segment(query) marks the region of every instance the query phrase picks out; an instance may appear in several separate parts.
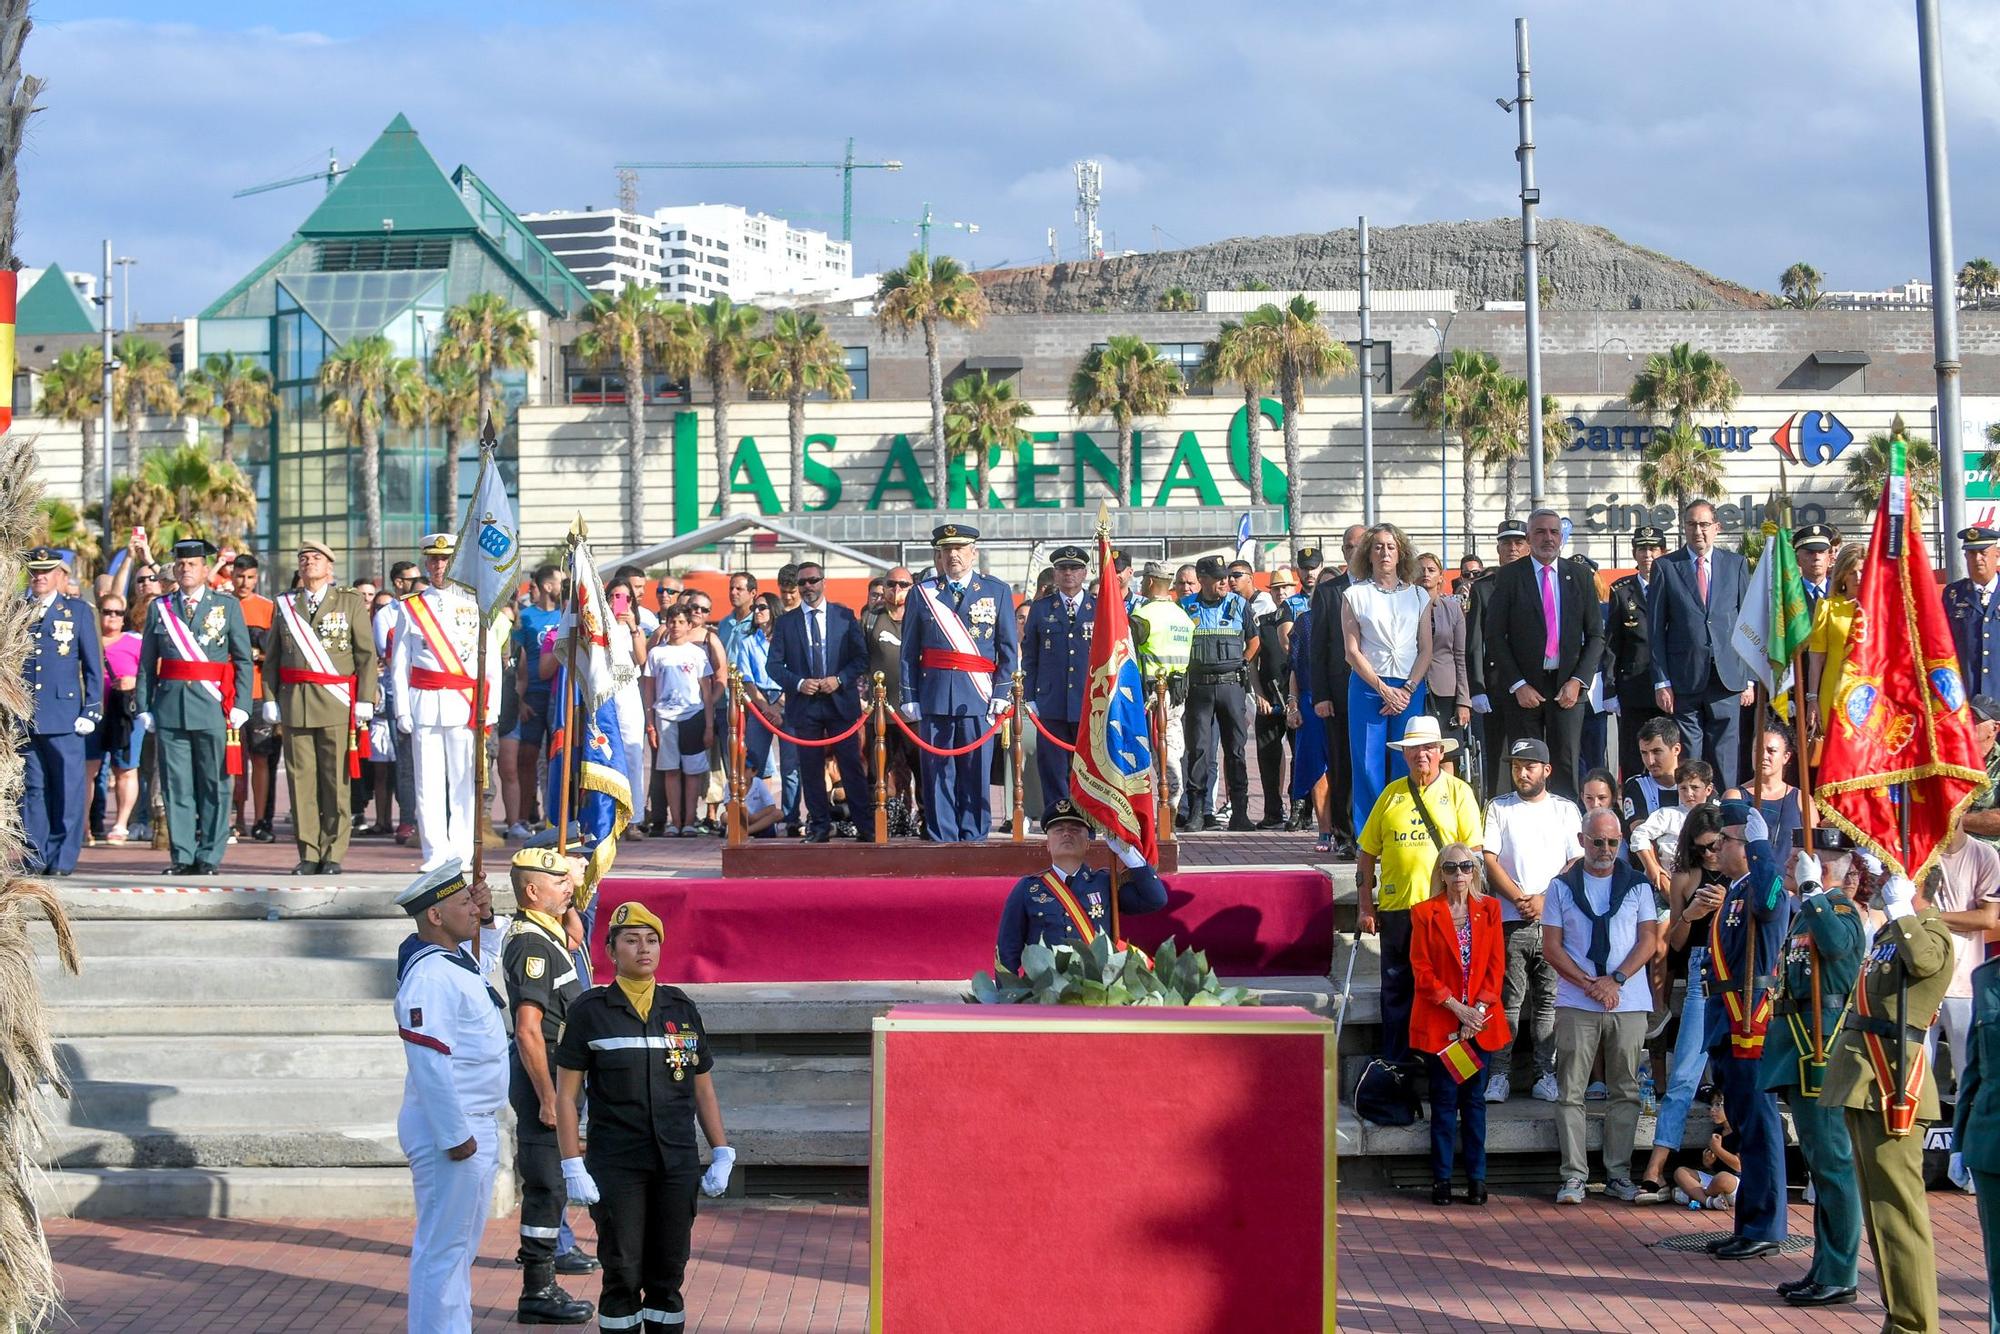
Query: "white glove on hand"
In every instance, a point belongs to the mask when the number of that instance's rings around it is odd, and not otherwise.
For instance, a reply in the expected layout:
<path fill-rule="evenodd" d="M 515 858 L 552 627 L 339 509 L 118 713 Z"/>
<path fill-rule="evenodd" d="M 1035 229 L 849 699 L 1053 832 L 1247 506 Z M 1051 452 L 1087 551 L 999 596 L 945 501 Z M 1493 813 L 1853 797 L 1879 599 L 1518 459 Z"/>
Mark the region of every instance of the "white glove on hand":
<path fill-rule="evenodd" d="M 374 714 L 374 704 L 366 702 L 357 702 L 354 707 L 354 713 L 357 723 L 365 726 L 372 722 Z"/>
<path fill-rule="evenodd" d="M 1751 841 L 1769 840 L 1769 826 L 1756 806 L 1751 805 L 1748 810 L 1748 817 L 1746 821 L 1746 838 Z"/>
<path fill-rule="evenodd" d="M 404 735 L 410 735 L 413 731 L 413 719 L 405 715 L 397 718 L 396 723 L 397 731 Z"/>
<path fill-rule="evenodd" d="M 228 726 L 232 729 L 239 729 L 248 721 L 249 715 L 247 711 L 241 708 L 231 708 L 228 717 Z"/>
<path fill-rule="evenodd" d="M 1799 850 L 1795 855 L 1793 866 L 1794 884 L 1805 897 L 1826 893 L 1821 867 L 1817 857 L 1805 850 Z"/>
<path fill-rule="evenodd" d="M 704 1195 L 712 1198 L 722 1196 L 726 1190 L 736 1156 L 735 1151 L 726 1145 L 713 1149 L 712 1160 L 701 1180 L 701 1189 Z"/>
<path fill-rule="evenodd" d="M 1879 877 L 1883 870 L 1883 865 L 1879 858 L 1874 853 L 1864 850 L 1857 850 L 1854 855 L 1872 877 Z"/>
<path fill-rule="evenodd" d="M 1913 901 L 1916 890 L 1914 883 L 1905 876 L 1891 876 L 1882 888 L 1883 909 L 1889 918 L 1896 919 L 1913 915 L 1915 911 Z"/>
<path fill-rule="evenodd" d="M 1107 848 L 1129 869 L 1136 869 L 1147 864 L 1142 854 L 1135 848 L 1113 835 L 1106 834 L 1105 841 Z"/>
<path fill-rule="evenodd" d="M 1471 697 L 1469 703 L 1474 712 L 1484 715 L 1491 712 L 1491 704 L 1488 696 L 1482 693 Z"/>
<path fill-rule="evenodd" d="M 266 700 L 262 707 L 263 721 L 268 724 L 278 724 L 281 719 L 279 706 L 276 700 Z"/>
<path fill-rule="evenodd" d="M 584 1160 L 580 1157 L 562 1159 L 561 1167 L 565 1188 L 570 1202 L 587 1206 L 599 1202 L 600 1198 L 598 1187 L 584 1166 Z"/>
<path fill-rule="evenodd" d="M 1620 714 L 1622 706 L 1615 695 L 1606 695 L 1601 712 L 1605 714 L 1615 716 Z"/>
<path fill-rule="evenodd" d="M 899 706 L 899 711 L 904 719 L 913 724 L 920 722 L 923 716 L 921 706 L 914 701 L 906 701 Z"/>
<path fill-rule="evenodd" d="M 996 695 L 989 699 L 988 718 L 997 718 L 1006 712 L 1010 706 L 1010 701 L 1006 696 Z"/>
<path fill-rule="evenodd" d="M 141 712 L 135 716 L 135 726 L 141 733 L 150 732 L 154 727 L 153 715 L 149 712 Z"/>
<path fill-rule="evenodd" d="M 97 725 L 95 721 L 87 717 L 80 717 L 75 720 L 73 727 L 75 734 L 82 736 L 87 736 L 95 732 Z"/>

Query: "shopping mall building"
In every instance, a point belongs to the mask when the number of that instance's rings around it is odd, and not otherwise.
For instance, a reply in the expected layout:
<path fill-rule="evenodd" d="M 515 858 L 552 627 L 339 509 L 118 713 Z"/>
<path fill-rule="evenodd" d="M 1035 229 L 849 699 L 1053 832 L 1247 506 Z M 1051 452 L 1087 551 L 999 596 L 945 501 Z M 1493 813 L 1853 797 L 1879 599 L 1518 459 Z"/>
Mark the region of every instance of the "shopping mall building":
<path fill-rule="evenodd" d="M 386 332 L 400 355 L 424 358 L 441 332 L 443 311 L 479 291 L 495 291 L 529 313 L 537 334 L 532 365 L 502 378 L 509 413 L 501 451 L 529 554 L 555 546 L 580 512 L 601 558 L 642 551 L 653 567 L 773 566 L 810 544 L 851 563 L 907 559 L 942 513 L 973 508 L 971 469 L 961 464 L 940 497 L 931 477 L 923 340 L 885 335 L 867 313 L 827 316 L 856 385 L 852 400 L 808 405 L 803 510 L 792 512 L 787 412 L 783 402 L 733 402 L 727 484 L 718 470 L 707 387 L 648 376 L 647 531 L 624 532 L 621 496 L 626 419 L 620 378 L 575 353 L 589 294 L 470 168 L 445 173 L 400 116 L 284 242 L 183 331 L 184 364 L 224 350 L 258 358 L 275 374 L 281 410 L 246 452 L 261 501 L 258 547 L 280 557 L 306 537 L 330 543 L 354 572 L 406 556 L 446 508 L 445 487 L 470 495 L 475 459 L 447 460 L 436 426 L 387 430 L 381 483 L 389 552 L 365 553 L 354 450 L 317 409 L 316 372 L 329 352 L 351 336 Z M 1622 395 L 1648 354 L 1685 341 L 1719 356 L 1743 387 L 1734 409 L 1702 424 L 1725 458 L 1724 527 L 1740 532 L 1784 477 L 1799 515 L 1854 527 L 1862 517 L 1842 487 L 1848 453 L 1901 414 L 1913 433 L 1930 436 L 1935 408 L 1929 313 L 1896 311 L 1551 311 L 1541 317 L 1543 384 L 1575 426 L 1575 440 L 1548 470 L 1551 502 L 1572 517 L 1574 550 L 1621 564 L 1634 526 L 1672 524 L 1672 505 L 1646 502 L 1639 481 L 1640 454 L 1655 424 L 1631 412 Z M 946 381 L 980 371 L 1012 381 L 1033 410 L 1026 444 L 995 461 L 981 517 L 996 572 L 1018 578 L 1043 543 L 1089 535 L 1100 502 L 1118 494 L 1118 537 L 1142 558 L 1230 548 L 1242 513 L 1269 544 L 1335 532 L 1362 514 L 1362 406 L 1359 372 L 1314 389 L 1298 418 L 1304 500 L 1290 521 L 1279 503 L 1252 508 L 1242 395 L 1193 389 L 1166 414 L 1139 423 L 1130 485 L 1117 487 L 1113 423 L 1069 410 L 1064 395 L 1077 360 L 1112 334 L 1137 333 L 1190 369 L 1223 314 L 993 315 L 975 330 L 944 329 L 940 351 Z M 1450 560 L 1467 546 L 1458 445 L 1412 420 L 1408 396 L 1441 346 L 1491 350 L 1516 375 L 1525 365 L 1520 311 L 1450 310 L 1450 295 L 1373 317 L 1374 478 L 1380 513 Z M 1961 315 L 1968 456 L 2000 411 L 2000 314 Z M 75 498 L 81 489 L 75 429 L 29 417 L 50 492 Z M 1501 470 L 1474 477 L 1471 528 L 1482 551 L 1507 508 Z M 1266 500 L 1283 496 L 1281 407 L 1265 399 Z M 771 516 L 781 533 L 753 528 L 671 549 L 726 513 Z M 1975 519 L 1997 510 L 1990 478 L 1970 477 L 1968 510 Z M 1359 345 L 1355 315 L 1328 316 L 1334 335 Z M 1520 466 L 1512 510 L 1525 511 L 1526 463 Z"/>

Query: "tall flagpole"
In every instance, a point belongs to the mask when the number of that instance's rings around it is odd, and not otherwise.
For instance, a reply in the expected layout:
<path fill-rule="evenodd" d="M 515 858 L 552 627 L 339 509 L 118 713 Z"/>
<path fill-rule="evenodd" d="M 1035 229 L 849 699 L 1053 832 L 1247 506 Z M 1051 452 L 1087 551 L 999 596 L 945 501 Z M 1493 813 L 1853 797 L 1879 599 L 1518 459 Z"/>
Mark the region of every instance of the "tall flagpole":
<path fill-rule="evenodd" d="M 470 724 L 473 734 L 473 760 L 475 772 L 476 796 L 471 876 L 476 883 L 482 876 L 490 800 L 487 743 L 484 715 L 486 707 L 488 656 L 491 622 L 487 607 L 481 605 L 478 621 L 479 635 L 476 650 L 476 670 Z M 493 420 L 490 413 L 483 424 L 479 442 L 482 478 L 487 468 L 494 466 L 497 441 Z M 480 520 L 475 518 L 468 527 L 476 534 Z"/>
<path fill-rule="evenodd" d="M 567 660 L 561 671 L 563 678 L 563 748 L 559 798 L 558 849 L 565 854 L 569 851 L 567 839 L 572 805 L 572 787 L 577 768 L 574 755 L 577 734 L 575 677 L 581 617 L 576 604 L 582 590 L 572 585 L 569 591 L 570 599 L 569 615 L 571 620 Z M 579 515 L 567 538 L 569 565 L 574 571 L 576 551 L 586 535 L 583 518 Z"/>

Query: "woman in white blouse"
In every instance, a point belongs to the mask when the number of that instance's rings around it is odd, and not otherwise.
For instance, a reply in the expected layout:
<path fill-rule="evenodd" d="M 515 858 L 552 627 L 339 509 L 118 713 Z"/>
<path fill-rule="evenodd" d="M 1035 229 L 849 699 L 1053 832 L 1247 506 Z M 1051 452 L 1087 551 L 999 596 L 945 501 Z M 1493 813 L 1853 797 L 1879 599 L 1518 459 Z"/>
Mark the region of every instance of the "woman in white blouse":
<path fill-rule="evenodd" d="M 1342 595 L 1342 627 L 1346 658 L 1352 670 L 1348 690 L 1348 729 L 1351 761 L 1354 828 L 1363 827 L 1387 780 L 1388 742 L 1401 740 L 1407 720 L 1423 712 L 1432 650 L 1430 595 L 1416 583 L 1417 555 L 1408 538 L 1393 524 L 1380 524 L 1369 530 L 1361 545 L 1353 583 Z"/>

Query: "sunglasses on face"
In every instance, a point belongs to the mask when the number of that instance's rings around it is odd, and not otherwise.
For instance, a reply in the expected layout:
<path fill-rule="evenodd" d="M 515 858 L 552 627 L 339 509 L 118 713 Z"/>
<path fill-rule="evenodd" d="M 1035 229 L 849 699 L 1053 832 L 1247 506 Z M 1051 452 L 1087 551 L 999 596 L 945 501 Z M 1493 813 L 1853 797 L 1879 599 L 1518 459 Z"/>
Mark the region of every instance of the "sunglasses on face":
<path fill-rule="evenodd" d="M 1611 838 L 1586 838 L 1584 841 L 1586 845 L 1596 848 L 1614 848 L 1620 845 L 1622 839 L 1613 837 Z"/>
<path fill-rule="evenodd" d="M 800 586 L 817 586 L 824 582 L 823 576 L 801 576 L 798 582 Z"/>
<path fill-rule="evenodd" d="M 771 613 L 769 607 L 758 607 L 753 610 L 753 616 L 769 616 Z"/>
<path fill-rule="evenodd" d="M 123 617 L 127 614 L 125 610 L 121 608 L 105 608 L 100 610 L 100 615 L 104 617 L 110 617 L 112 616 Z"/>
<path fill-rule="evenodd" d="M 1693 845 L 1697 854 L 1707 854 L 1715 852 L 1721 840 L 1717 838 L 1705 840 L 1696 840 Z"/>
<path fill-rule="evenodd" d="M 712 611 L 712 605 L 708 603 L 690 603 L 689 606 L 692 611 L 705 614 Z"/>
<path fill-rule="evenodd" d="M 1467 860 L 1465 861 L 1448 861 L 1439 863 L 1442 869 L 1448 875 L 1470 874 L 1476 869 L 1477 865 L 1476 861 Z"/>
<path fill-rule="evenodd" d="M 913 586 L 913 582 L 908 580 L 889 580 L 885 586 L 889 588 L 908 588 Z"/>

